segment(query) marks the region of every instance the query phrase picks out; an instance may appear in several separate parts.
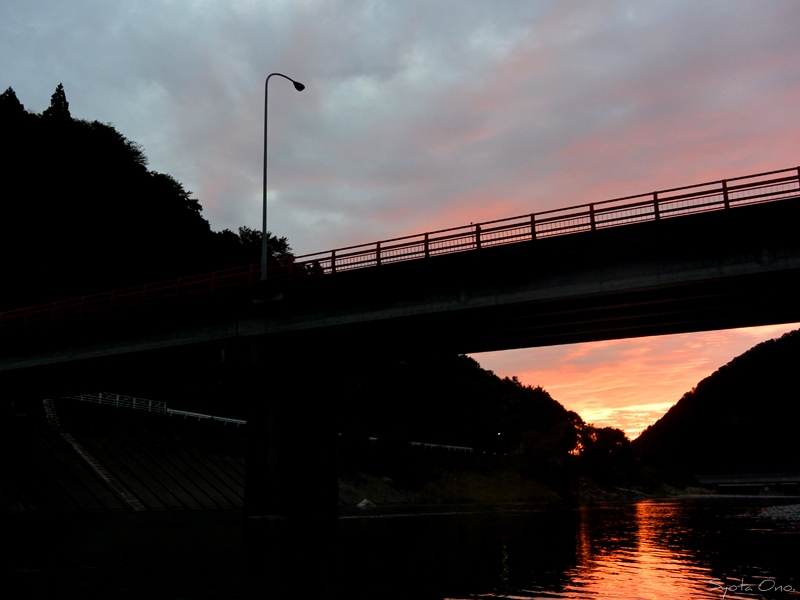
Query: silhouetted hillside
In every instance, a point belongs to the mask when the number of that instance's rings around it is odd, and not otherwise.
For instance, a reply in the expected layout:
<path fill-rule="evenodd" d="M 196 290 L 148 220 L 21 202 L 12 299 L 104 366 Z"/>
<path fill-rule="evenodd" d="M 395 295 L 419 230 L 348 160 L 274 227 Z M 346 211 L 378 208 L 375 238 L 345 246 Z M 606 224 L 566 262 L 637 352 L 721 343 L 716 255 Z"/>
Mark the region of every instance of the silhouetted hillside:
<path fill-rule="evenodd" d="M 503 379 L 484 369 L 472 357 L 453 355 L 410 359 L 399 363 L 374 366 L 362 373 L 357 373 L 343 404 L 342 427 L 353 430 L 362 430 L 372 436 L 405 438 L 413 440 L 474 447 L 484 450 L 505 452 L 518 445 L 527 432 L 549 433 L 563 425 L 562 439 L 557 444 L 565 454 L 576 446 L 577 438 L 571 423 L 577 416 L 567 410 L 540 387 L 525 386 L 516 379 Z"/>
<path fill-rule="evenodd" d="M 516 378 L 502 378 L 483 368 L 472 357 L 460 356 L 420 357 L 397 363 L 371 367 L 360 373 L 356 373 L 340 404 L 338 429 L 344 434 L 340 439 L 340 465 L 344 471 L 363 471 L 402 479 L 425 477 L 431 466 L 419 462 L 407 446 L 410 441 L 473 447 L 475 454 L 455 454 L 437 466 L 478 472 L 511 469 L 560 489 L 581 473 L 604 483 L 629 484 L 639 480 L 629 441 L 621 429 L 597 428 L 583 422 L 579 415 L 566 409 L 543 388 L 524 385 Z M 367 436 L 381 438 L 377 444 L 369 444 Z"/>
<path fill-rule="evenodd" d="M 764 472 L 800 469 L 800 446 L 797 441 L 798 421 L 800 417 L 800 398 L 797 369 L 800 364 L 800 329 L 779 338 L 761 343 L 736 358 L 699 383 L 694 390 L 689 392 L 658 421 L 646 429 L 634 443 L 644 462 L 654 465 L 666 471 L 679 470 L 690 473 L 729 472 Z"/>
<path fill-rule="evenodd" d="M 173 177 L 147 169 L 148 161 L 141 147 L 118 132 L 111 124 L 72 118 L 63 87 L 59 85 L 51 99 L 51 106 L 40 114 L 27 112 L 11 88 L 0 94 L 0 176 L 2 191 L 0 200 L 0 310 L 245 264 L 260 262 L 260 233 L 243 227 L 238 235 L 230 231 L 212 232 L 198 201 Z M 290 251 L 285 238 L 271 238 L 274 256 L 284 256 Z"/>

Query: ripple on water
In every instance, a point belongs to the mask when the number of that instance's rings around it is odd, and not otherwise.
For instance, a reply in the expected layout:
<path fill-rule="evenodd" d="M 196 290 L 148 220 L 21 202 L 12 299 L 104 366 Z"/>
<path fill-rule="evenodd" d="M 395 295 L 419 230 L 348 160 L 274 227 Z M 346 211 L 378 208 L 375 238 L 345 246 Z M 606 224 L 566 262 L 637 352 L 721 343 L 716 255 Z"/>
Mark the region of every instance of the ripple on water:
<path fill-rule="evenodd" d="M 722 503 L 694 504 L 690 503 L 644 501 L 632 506 L 581 508 L 576 523 L 574 564 L 564 566 L 560 584 L 542 580 L 535 564 L 529 565 L 527 573 L 506 569 L 504 584 L 487 593 L 474 593 L 464 598 L 500 598 L 517 599 L 548 598 L 614 600 L 671 599 L 683 598 L 736 600 L 745 598 L 790 599 L 800 596 L 792 557 L 800 553 L 800 536 L 781 536 L 780 532 L 755 530 L 751 521 L 726 518 L 730 508 Z"/>

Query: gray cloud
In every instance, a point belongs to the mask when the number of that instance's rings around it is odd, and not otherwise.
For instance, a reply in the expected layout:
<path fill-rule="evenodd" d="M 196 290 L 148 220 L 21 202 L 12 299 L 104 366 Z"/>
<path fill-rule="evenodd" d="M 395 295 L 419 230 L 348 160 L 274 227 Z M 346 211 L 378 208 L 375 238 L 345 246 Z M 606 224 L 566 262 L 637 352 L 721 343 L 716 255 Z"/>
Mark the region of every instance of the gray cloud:
<path fill-rule="evenodd" d="M 112 122 L 126 135 L 144 145 L 154 169 L 173 174 L 197 194 L 214 229 L 260 223 L 263 79 L 270 71 L 282 71 L 308 84 L 300 95 L 285 81 L 270 82 L 270 220 L 273 231 L 287 235 L 300 252 L 664 187 L 796 163 L 796 106 L 800 92 L 799 39 L 794 30 L 800 10 L 795 2 L 541 3 L 517 2 L 248 2 L 132 1 L 16 2 L 0 1 L 0 86 L 12 85 L 29 110 L 43 110 L 56 83 L 63 81 L 75 116 Z"/>

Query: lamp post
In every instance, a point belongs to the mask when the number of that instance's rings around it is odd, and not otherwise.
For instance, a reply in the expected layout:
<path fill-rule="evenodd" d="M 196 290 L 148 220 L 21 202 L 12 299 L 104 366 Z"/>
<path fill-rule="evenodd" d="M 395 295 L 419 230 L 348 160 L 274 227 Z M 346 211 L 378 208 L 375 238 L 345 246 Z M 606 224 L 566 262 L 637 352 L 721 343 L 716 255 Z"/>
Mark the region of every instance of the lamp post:
<path fill-rule="evenodd" d="M 303 84 L 287 76 L 280 73 L 272 73 L 266 78 L 265 85 L 264 122 L 264 141 L 263 164 L 263 202 L 262 225 L 262 246 L 261 269 L 261 280 L 266 282 L 267 274 L 267 140 L 268 122 L 267 118 L 268 114 L 268 89 L 269 79 L 273 76 L 279 76 L 291 81 L 297 91 L 301 91 L 306 88 Z"/>

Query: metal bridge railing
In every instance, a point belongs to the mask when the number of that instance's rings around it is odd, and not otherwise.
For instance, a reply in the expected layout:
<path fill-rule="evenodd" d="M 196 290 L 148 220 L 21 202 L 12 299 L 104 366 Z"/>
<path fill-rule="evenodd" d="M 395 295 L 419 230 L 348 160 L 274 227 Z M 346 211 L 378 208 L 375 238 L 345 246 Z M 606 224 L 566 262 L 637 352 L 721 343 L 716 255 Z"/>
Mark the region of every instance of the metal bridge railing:
<path fill-rule="evenodd" d="M 64 399 L 71 399 L 104 405 L 120 407 L 124 407 L 137 410 L 166 414 L 168 410 L 164 402 L 143 399 L 111 393 L 98 392 L 100 393 L 84 394 L 76 396 L 63 396 Z"/>
<path fill-rule="evenodd" d="M 268 280 L 282 280 L 342 272 L 502 245 L 701 213 L 781 200 L 800 198 L 800 167 L 675 188 L 490 221 L 298 256 L 277 263 L 268 270 Z M 131 307 L 157 304 L 251 287 L 262 278 L 259 265 L 241 267 L 24 308 L 0 313 L 0 327 L 16 327 L 62 320 Z"/>
<path fill-rule="evenodd" d="M 354 246 L 295 257 L 295 268 L 316 264 L 320 273 L 331 273 L 507 244 L 631 224 L 784 199 L 800 197 L 800 168 L 793 168 L 701 184 L 687 186 L 581 205 L 529 214 Z"/>
<path fill-rule="evenodd" d="M 247 425 L 245 420 L 229 418 L 167 408 L 166 402 L 157 401 L 104 392 L 89 394 L 84 394 L 76 396 L 63 396 L 62 399 L 71 399 L 99 404 L 165 414 L 171 417 L 173 415 L 200 420 L 210 420 L 220 422 L 224 424 Z"/>

